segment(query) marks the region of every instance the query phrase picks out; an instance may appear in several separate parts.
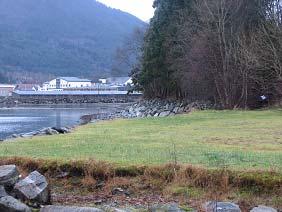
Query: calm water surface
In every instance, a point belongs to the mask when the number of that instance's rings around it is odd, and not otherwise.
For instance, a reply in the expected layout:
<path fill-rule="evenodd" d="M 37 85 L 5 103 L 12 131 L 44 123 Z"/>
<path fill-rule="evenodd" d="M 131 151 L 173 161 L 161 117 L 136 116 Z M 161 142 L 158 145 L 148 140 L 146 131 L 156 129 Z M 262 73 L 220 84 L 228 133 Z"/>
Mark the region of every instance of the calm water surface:
<path fill-rule="evenodd" d="M 29 106 L 9 108 L 0 108 L 0 139 L 4 139 L 13 134 L 27 133 L 32 131 L 39 130 L 46 127 L 57 127 L 72 126 L 80 123 L 80 118 L 82 115 L 93 114 L 106 114 L 114 112 L 126 106 L 123 104 L 86 104 L 84 105 L 67 105 L 45 106 Z"/>

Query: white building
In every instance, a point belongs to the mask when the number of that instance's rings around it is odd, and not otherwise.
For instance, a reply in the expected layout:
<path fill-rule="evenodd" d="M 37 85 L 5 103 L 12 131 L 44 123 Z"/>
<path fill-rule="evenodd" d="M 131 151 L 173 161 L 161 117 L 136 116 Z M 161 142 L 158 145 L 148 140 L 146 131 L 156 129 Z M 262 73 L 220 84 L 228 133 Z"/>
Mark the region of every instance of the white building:
<path fill-rule="evenodd" d="M 14 85 L 0 84 L 0 96 L 10 96 L 14 90 L 15 88 L 15 86 Z"/>
<path fill-rule="evenodd" d="M 91 80 L 86 79 L 82 79 L 75 77 L 62 77 L 51 80 L 50 82 L 45 82 L 43 85 L 41 90 L 44 91 L 51 91 L 58 90 L 56 91 L 71 89 L 83 89 L 91 87 Z"/>
<path fill-rule="evenodd" d="M 131 77 L 110 77 L 112 78 L 103 79 L 99 79 L 99 82 L 103 84 L 107 84 L 113 86 L 128 86 L 133 85 L 133 82 Z"/>
<path fill-rule="evenodd" d="M 99 79 L 99 82 L 102 84 L 107 84 L 107 79 Z"/>

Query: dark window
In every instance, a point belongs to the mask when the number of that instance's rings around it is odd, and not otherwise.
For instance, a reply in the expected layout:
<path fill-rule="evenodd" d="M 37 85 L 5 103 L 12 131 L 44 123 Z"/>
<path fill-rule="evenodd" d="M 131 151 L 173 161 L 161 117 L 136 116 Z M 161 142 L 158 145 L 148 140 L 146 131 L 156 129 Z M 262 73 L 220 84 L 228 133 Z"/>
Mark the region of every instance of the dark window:
<path fill-rule="evenodd" d="M 60 89 L 60 85 L 61 81 L 60 79 L 56 79 L 56 88 L 59 89 Z"/>

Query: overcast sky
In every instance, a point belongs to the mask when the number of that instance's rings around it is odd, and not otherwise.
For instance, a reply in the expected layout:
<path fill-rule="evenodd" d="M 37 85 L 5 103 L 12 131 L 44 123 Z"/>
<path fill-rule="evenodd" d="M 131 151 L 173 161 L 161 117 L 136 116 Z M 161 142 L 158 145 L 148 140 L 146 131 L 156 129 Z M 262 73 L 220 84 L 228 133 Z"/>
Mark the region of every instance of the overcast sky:
<path fill-rule="evenodd" d="M 132 14 L 145 21 L 147 21 L 151 18 L 153 17 L 154 9 L 152 8 L 153 2 L 155 0 L 96 0 L 103 3 L 113 8 L 119 9 L 123 11 L 125 11 Z"/>

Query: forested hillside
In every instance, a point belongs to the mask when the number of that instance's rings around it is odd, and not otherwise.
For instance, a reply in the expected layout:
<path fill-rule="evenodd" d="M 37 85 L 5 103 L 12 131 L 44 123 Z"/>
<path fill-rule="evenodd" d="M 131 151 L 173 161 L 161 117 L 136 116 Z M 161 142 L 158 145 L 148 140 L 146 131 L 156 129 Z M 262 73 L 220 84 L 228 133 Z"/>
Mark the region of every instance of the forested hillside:
<path fill-rule="evenodd" d="M 3 74 L 12 73 L 16 74 L 30 72 L 44 75 L 67 76 L 80 76 L 92 78 L 106 76 L 110 74 L 113 63 L 113 58 L 117 48 L 122 45 L 127 36 L 129 36 L 136 27 L 142 27 L 145 25 L 142 21 L 131 15 L 118 10 L 109 8 L 93 0 L 0 0 L 0 71 Z M 122 75 L 127 74 L 128 70 L 123 70 Z"/>
<path fill-rule="evenodd" d="M 157 98 L 185 98 L 189 100 L 207 100 L 215 102 L 225 108 L 252 107 L 257 105 L 259 101 L 273 103 L 281 100 L 282 94 L 282 0 L 276 0 L 170 0 L 155 0 L 156 12 L 145 39 L 144 50 L 140 68 L 134 75 L 136 84 L 144 90 L 146 97 Z"/>

